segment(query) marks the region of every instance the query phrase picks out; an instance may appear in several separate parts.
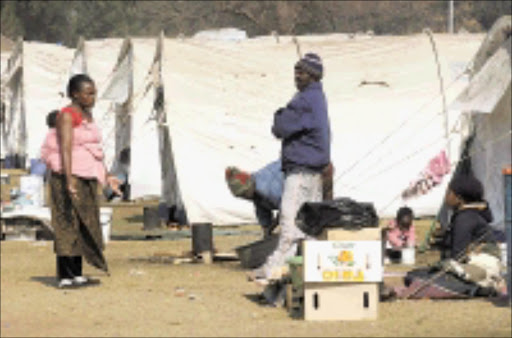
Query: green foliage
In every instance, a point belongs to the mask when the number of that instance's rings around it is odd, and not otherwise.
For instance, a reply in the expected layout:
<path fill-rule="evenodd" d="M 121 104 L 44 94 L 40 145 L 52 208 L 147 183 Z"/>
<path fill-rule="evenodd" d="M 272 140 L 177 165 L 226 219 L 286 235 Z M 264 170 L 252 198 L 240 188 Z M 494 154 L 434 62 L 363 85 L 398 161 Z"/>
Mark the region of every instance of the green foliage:
<path fill-rule="evenodd" d="M 225 27 L 235 27 L 246 30 L 249 35 L 266 35 L 275 30 L 281 34 L 300 34 L 334 32 L 352 32 L 372 30 L 377 34 L 408 34 L 421 32 L 423 28 L 428 27 L 437 32 L 446 32 L 447 26 L 448 1 L 52 1 L 1 1 L 1 24 L 2 34 L 12 38 L 22 35 L 28 40 L 37 40 L 51 42 L 60 42 L 73 47 L 81 34 L 88 39 L 109 37 L 140 36 L 154 36 L 163 29 L 168 36 L 175 36 L 179 34 L 191 35 L 201 30 Z M 455 30 L 462 28 L 472 31 L 488 30 L 498 17 L 511 13 L 511 1 L 455 1 Z"/>
<path fill-rule="evenodd" d="M 24 35 L 24 27 L 22 23 L 16 13 L 16 1 L 1 1 L 1 13 L 0 17 L 1 27 L 1 31 L 3 35 L 11 37 L 14 39 L 18 37 Z"/>
<path fill-rule="evenodd" d="M 508 14 L 509 16 L 512 12 L 512 1 L 476 1 L 475 3 L 474 12 L 476 20 L 487 30 L 491 28 L 497 18 L 497 13 Z"/>

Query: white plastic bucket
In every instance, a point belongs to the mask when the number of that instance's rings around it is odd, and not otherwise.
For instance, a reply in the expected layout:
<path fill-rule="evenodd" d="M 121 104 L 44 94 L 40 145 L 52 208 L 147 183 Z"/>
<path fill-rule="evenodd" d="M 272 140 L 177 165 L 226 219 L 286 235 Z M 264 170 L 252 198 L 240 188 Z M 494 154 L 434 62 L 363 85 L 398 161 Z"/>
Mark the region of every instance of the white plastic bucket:
<path fill-rule="evenodd" d="M 25 175 L 20 177 L 20 186 L 19 190 L 20 194 L 25 196 L 30 202 L 30 204 L 34 205 L 41 208 L 44 204 L 44 181 L 42 176 L 34 175 Z"/>
<path fill-rule="evenodd" d="M 403 248 L 401 252 L 401 263 L 407 265 L 414 265 L 415 263 L 415 248 L 413 247 L 409 247 L 407 248 Z"/>
<path fill-rule="evenodd" d="M 113 212 L 112 208 L 102 207 L 100 209 L 100 223 L 102 231 L 104 244 L 108 243 L 110 239 L 111 229 L 112 214 Z"/>

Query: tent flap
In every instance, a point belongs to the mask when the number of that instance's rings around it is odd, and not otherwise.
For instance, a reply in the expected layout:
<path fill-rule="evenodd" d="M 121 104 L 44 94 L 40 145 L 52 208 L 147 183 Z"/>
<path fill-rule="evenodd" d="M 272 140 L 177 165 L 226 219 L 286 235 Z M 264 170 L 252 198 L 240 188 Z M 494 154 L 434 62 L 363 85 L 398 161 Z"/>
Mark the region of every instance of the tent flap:
<path fill-rule="evenodd" d="M 511 59 L 511 38 L 509 37 L 489 60 L 484 65 L 480 71 L 474 76 L 467 87 L 456 99 L 451 108 L 467 112 L 491 113 L 498 102 L 503 96 L 508 86 L 510 85 L 512 72 L 510 63 Z"/>

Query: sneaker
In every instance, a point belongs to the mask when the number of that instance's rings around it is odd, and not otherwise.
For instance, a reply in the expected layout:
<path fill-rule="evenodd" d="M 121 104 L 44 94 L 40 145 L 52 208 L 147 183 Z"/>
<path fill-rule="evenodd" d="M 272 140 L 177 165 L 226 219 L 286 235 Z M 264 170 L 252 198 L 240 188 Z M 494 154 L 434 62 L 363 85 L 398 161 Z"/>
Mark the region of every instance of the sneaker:
<path fill-rule="evenodd" d="M 270 283 L 270 281 L 266 279 L 260 278 L 255 280 L 252 282 L 256 284 L 255 285 L 262 287 L 267 287 Z"/>
<path fill-rule="evenodd" d="M 258 268 L 253 270 L 252 270 L 247 273 L 247 279 L 250 281 L 256 282 L 259 284 L 268 284 L 268 281 L 263 269 L 262 268 Z"/>
<path fill-rule="evenodd" d="M 78 285 L 82 285 L 87 283 L 89 281 L 86 277 L 82 276 L 75 276 L 73 279 L 73 283 Z"/>
<path fill-rule="evenodd" d="M 265 239 L 270 237 L 273 233 L 273 232 L 277 227 L 279 225 L 278 220 L 276 223 L 275 219 L 270 226 L 266 227 L 263 228 L 264 236 Z"/>
<path fill-rule="evenodd" d="M 60 288 L 65 288 L 73 286 L 73 281 L 72 279 L 64 278 L 59 281 L 58 286 Z"/>
<path fill-rule="evenodd" d="M 74 286 L 79 287 L 86 287 L 97 286 L 101 284 L 101 282 L 99 279 L 83 277 L 84 276 L 78 276 L 73 279 Z"/>

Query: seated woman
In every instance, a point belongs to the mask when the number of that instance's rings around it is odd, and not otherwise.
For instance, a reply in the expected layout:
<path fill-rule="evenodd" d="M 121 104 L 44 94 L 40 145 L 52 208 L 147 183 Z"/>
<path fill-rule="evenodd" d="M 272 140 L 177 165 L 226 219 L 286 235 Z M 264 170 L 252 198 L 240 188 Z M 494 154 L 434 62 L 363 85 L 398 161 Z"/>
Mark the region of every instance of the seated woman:
<path fill-rule="evenodd" d="M 401 207 L 397 212 L 396 218 L 389 223 L 383 230 L 382 236 L 383 240 L 383 256 L 386 262 L 389 260 L 393 261 L 401 258 L 401 250 L 405 248 L 413 248 L 415 245 L 415 229 L 413 222 L 414 215 L 412 209 L 408 207 Z"/>
<path fill-rule="evenodd" d="M 281 160 L 276 160 L 256 171 L 251 173 L 241 170 L 236 167 L 228 167 L 225 171 L 225 177 L 227 185 L 234 196 L 248 200 L 254 203 L 256 217 L 264 232 L 265 237 L 269 236 L 278 225 L 278 211 L 281 203 L 284 181 L 284 175 L 281 168 Z M 333 176 L 334 168 L 332 164 L 328 164 L 322 172 L 323 200 L 332 200 L 333 196 Z"/>
<path fill-rule="evenodd" d="M 270 235 L 277 225 L 277 216 L 274 215 L 279 208 L 283 187 L 284 180 L 280 161 L 274 161 L 255 172 L 251 173 L 240 170 L 235 167 L 227 167 L 225 173 L 227 184 L 234 196 L 249 200 L 254 203 L 256 217 L 264 232 L 265 237 Z"/>
<path fill-rule="evenodd" d="M 493 237 L 493 231 L 489 224 L 492 220 L 492 215 L 487 203 L 483 198 L 484 194 L 482 185 L 478 179 L 471 175 L 460 175 L 453 178 L 449 185 L 445 198 L 446 205 L 453 209 L 453 214 L 443 238 L 443 247 L 442 260 L 431 267 L 417 269 L 409 272 L 404 279 L 406 287 L 389 291 L 388 296 L 403 298 L 467 298 L 477 296 L 495 296 L 504 283 L 501 274 L 500 252 Z"/>

